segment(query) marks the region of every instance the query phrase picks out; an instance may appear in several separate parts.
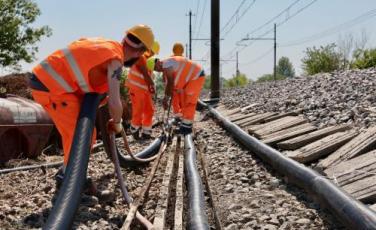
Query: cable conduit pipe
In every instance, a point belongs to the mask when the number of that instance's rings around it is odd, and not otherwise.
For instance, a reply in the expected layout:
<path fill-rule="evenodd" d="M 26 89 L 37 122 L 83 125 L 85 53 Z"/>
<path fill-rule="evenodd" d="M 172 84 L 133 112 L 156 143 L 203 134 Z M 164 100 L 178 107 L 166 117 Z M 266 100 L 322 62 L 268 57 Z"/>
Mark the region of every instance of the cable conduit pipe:
<path fill-rule="evenodd" d="M 0 170 L 0 175 L 3 174 L 4 174 L 17 171 L 23 171 L 35 169 L 42 168 L 42 169 L 58 167 L 62 165 L 63 165 L 63 161 L 61 161 L 59 162 L 48 163 L 37 165 L 29 165 L 17 167 L 4 169 Z"/>
<path fill-rule="evenodd" d="M 100 101 L 101 95 L 94 93 L 86 93 L 84 96 L 77 122 L 72 145 L 63 183 L 54 206 L 50 212 L 49 216 L 46 223 L 42 228 L 48 230 L 46 229 L 62 230 L 71 229 L 77 209 L 80 203 L 81 195 L 86 177 L 93 131 L 95 126 L 96 111 Z"/>
<path fill-rule="evenodd" d="M 185 174 L 187 183 L 188 197 L 188 229 L 197 230 L 208 230 L 209 228 L 208 220 L 207 216 L 205 212 L 205 201 L 203 191 L 203 187 L 201 179 L 196 166 L 196 152 L 192 138 L 191 134 L 184 136 L 185 144 Z"/>
<path fill-rule="evenodd" d="M 303 188 L 308 192 L 317 197 L 321 204 L 325 206 L 347 227 L 354 229 L 376 229 L 376 213 L 371 210 L 365 205 L 353 198 L 347 193 L 327 179 L 315 171 L 285 156 L 281 153 L 258 140 L 248 134 L 236 125 L 231 122 L 210 106 L 200 102 L 200 104 L 208 108 L 210 112 L 226 130 L 230 132 L 234 137 L 251 151 L 256 154 L 280 173 L 287 176 L 289 181 Z"/>
<path fill-rule="evenodd" d="M 112 159 L 110 147 L 110 142 L 109 135 L 107 129 L 107 122 L 110 118 L 110 117 L 107 106 L 103 106 L 102 108 L 101 106 L 98 116 L 98 120 L 99 128 L 105 151 L 110 159 Z M 166 136 L 162 134 L 161 136 L 157 138 L 147 147 L 140 152 L 134 155 L 137 157 L 140 158 L 148 158 L 156 154 L 158 151 L 162 143 Z M 138 162 L 131 158 L 131 156 L 122 154 L 118 149 L 116 149 L 118 156 L 120 164 L 123 167 L 133 166 L 141 163 L 143 162 Z"/>

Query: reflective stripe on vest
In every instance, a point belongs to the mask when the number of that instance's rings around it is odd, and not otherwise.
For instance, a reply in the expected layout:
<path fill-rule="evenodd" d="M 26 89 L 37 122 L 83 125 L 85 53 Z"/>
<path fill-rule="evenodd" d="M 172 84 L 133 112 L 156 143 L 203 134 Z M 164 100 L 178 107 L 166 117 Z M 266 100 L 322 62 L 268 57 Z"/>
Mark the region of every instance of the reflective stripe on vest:
<path fill-rule="evenodd" d="M 133 75 L 142 79 L 144 79 L 144 76 L 139 72 L 132 69 L 130 69 L 129 72 L 129 74 Z"/>
<path fill-rule="evenodd" d="M 73 90 L 69 84 L 64 80 L 64 78 L 57 73 L 46 60 L 45 60 L 40 63 L 40 64 L 43 69 L 61 86 L 65 91 L 69 93 L 73 92 Z"/>
<path fill-rule="evenodd" d="M 143 89 L 148 90 L 148 87 L 138 82 L 128 78 L 128 81 L 129 83 L 139 87 Z"/>
<path fill-rule="evenodd" d="M 86 81 L 85 80 L 83 75 L 75 59 L 72 54 L 67 47 L 61 50 L 64 54 L 70 66 L 73 71 L 75 78 L 77 81 L 82 91 L 86 93 L 90 92 L 89 87 Z"/>
<path fill-rule="evenodd" d="M 191 64 L 188 74 L 186 76 L 185 83 L 187 83 L 190 79 L 194 70 L 196 69 L 196 66 L 192 64 Z"/>
<path fill-rule="evenodd" d="M 182 72 L 184 69 L 187 63 L 188 62 L 185 62 L 179 61 L 179 65 L 176 77 L 175 78 L 175 82 L 174 80 L 175 86 L 179 83 L 179 80 L 181 76 Z"/>

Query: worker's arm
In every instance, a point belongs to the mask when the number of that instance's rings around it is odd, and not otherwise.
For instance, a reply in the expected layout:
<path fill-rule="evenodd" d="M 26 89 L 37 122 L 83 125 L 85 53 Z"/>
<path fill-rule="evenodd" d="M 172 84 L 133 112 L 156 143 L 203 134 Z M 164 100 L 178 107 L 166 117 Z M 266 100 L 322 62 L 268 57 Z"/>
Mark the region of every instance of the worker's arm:
<path fill-rule="evenodd" d="M 108 65 L 107 72 L 107 76 L 109 88 L 109 101 L 108 99 L 109 110 L 111 117 L 114 123 L 118 123 L 121 122 L 122 114 L 123 110 L 122 105 L 120 98 L 120 80 L 122 72 L 122 64 L 121 62 L 117 60 L 112 60 Z"/>
<path fill-rule="evenodd" d="M 165 77 L 166 80 L 167 78 L 167 82 L 165 90 L 165 97 L 171 97 L 173 92 L 174 81 L 173 74 L 173 70 L 172 68 L 168 68 L 164 70 L 163 73 Z"/>

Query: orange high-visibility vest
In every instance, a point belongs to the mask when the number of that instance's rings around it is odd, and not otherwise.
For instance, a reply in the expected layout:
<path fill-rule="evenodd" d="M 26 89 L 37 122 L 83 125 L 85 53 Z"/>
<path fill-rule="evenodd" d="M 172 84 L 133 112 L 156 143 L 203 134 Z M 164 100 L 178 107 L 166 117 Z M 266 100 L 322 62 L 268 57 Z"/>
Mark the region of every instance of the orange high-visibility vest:
<path fill-rule="evenodd" d="M 174 75 L 173 73 L 174 79 L 174 89 L 181 89 L 185 88 L 185 87 L 189 81 L 198 79 L 202 70 L 202 69 L 201 65 L 181 56 L 173 56 L 168 59 L 172 59 L 178 63 L 178 68 L 174 70 Z"/>
<path fill-rule="evenodd" d="M 127 81 L 126 82 L 126 86 L 130 88 L 135 87 L 145 90 L 148 90 L 148 85 L 146 81 L 145 82 L 145 78 L 141 72 L 140 69 L 141 66 L 145 66 L 146 68 L 147 59 L 143 54 L 138 61 L 131 67 L 128 73 Z M 148 70 L 149 75 L 152 76 L 152 71 Z"/>
<path fill-rule="evenodd" d="M 90 92 L 104 93 L 108 91 L 107 73 L 103 75 L 103 79 L 100 79 L 100 84 L 91 85 L 89 77 L 89 71 L 94 67 L 113 59 L 117 59 L 123 63 L 124 59 L 124 55 L 122 45 L 115 41 L 102 38 L 83 38 L 73 42 L 66 48 L 58 50 L 53 53 L 35 67 L 34 66 L 33 72 L 44 85 L 54 94 L 77 93 L 83 94 Z"/>

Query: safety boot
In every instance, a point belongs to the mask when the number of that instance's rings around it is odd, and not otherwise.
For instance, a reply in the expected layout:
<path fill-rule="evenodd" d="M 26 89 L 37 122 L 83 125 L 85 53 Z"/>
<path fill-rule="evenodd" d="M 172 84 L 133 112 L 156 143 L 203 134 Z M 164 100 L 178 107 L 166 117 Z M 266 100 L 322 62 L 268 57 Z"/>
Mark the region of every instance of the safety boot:
<path fill-rule="evenodd" d="M 139 140 L 141 139 L 140 136 L 140 129 L 138 128 L 134 128 L 131 124 L 130 129 L 131 134 L 135 140 Z"/>

